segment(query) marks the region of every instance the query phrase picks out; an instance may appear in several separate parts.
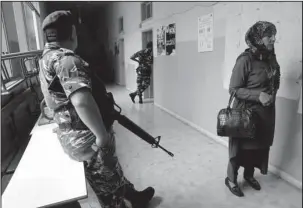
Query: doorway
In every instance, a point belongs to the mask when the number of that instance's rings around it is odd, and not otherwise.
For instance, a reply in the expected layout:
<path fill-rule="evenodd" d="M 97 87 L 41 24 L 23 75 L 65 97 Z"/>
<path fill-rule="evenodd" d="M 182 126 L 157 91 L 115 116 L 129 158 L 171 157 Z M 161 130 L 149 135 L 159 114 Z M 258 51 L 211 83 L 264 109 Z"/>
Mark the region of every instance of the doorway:
<path fill-rule="evenodd" d="M 124 39 L 119 39 L 117 47 L 118 50 L 117 51 L 118 64 L 117 69 L 115 75 L 115 79 L 117 84 L 123 86 L 125 86 L 125 65 L 124 48 Z"/>
<path fill-rule="evenodd" d="M 144 99 L 149 99 L 153 100 L 154 96 L 153 93 L 154 89 L 153 74 L 154 73 L 153 70 L 153 64 L 152 66 L 152 70 L 150 86 L 144 91 L 143 96 Z M 150 30 L 149 30 L 142 32 L 142 49 L 145 49 L 148 42 L 153 41 L 153 32 L 151 28 Z"/>

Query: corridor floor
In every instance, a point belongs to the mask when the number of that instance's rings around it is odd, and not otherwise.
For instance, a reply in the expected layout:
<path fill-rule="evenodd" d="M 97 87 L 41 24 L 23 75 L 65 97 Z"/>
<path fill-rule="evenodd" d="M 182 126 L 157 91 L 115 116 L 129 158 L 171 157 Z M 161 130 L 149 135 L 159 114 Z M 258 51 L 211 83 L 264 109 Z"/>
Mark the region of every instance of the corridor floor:
<path fill-rule="evenodd" d="M 175 154 L 175 158 L 172 158 L 160 149 L 154 149 L 148 144 L 120 125 L 116 123 L 114 128 L 116 132 L 117 148 L 117 153 L 126 176 L 130 181 L 134 183 L 136 188 L 140 190 L 148 186 L 153 186 L 156 191 L 155 197 L 150 204 L 149 208 L 242 208 L 302 208 L 302 191 L 295 188 L 270 173 L 265 176 L 261 176 L 258 170 L 255 175 L 262 187 L 262 191 L 256 191 L 246 185 L 242 178 L 242 168 L 239 177 L 239 181 L 245 195 L 242 199 L 231 194 L 223 182 L 225 178 L 228 153 L 226 147 L 217 143 L 189 126 L 186 125 L 155 106 L 151 102 L 141 105 L 137 103 L 133 104 L 129 98 L 128 91 L 123 87 L 115 86 L 111 86 L 107 89 L 113 93 L 116 101 L 123 109 L 122 113 L 132 120 L 152 135 L 155 136 L 161 135 L 162 137 L 160 144 Z M 95 195 L 92 191 L 90 186 L 88 186 L 89 198 L 80 201 L 82 208 L 100 208 Z"/>

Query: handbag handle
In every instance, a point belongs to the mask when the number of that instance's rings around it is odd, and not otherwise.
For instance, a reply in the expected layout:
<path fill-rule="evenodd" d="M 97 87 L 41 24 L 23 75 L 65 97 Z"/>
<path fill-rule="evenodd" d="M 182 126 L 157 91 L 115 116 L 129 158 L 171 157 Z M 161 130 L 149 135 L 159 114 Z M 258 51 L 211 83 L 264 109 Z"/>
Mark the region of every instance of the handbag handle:
<path fill-rule="evenodd" d="M 235 97 L 237 90 L 234 90 L 231 94 L 228 104 L 227 109 L 230 109 L 231 104 Z M 243 99 L 244 103 L 244 109 L 246 109 L 246 101 L 244 100 Z"/>
<path fill-rule="evenodd" d="M 228 104 L 227 109 L 230 109 L 231 104 L 233 100 L 235 97 L 236 91 L 233 91 L 230 96 Z"/>

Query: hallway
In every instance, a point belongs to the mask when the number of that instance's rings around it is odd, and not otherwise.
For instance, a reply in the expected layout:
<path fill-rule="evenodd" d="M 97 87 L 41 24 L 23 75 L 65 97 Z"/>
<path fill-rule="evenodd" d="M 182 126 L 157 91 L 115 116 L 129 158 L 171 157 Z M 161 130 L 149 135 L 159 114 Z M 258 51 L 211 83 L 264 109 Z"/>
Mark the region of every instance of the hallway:
<path fill-rule="evenodd" d="M 120 125 L 116 123 L 114 128 L 116 132 L 117 146 L 117 153 L 126 176 L 130 181 L 134 183 L 136 188 L 140 190 L 148 186 L 153 186 L 156 190 L 155 198 L 151 203 L 149 208 L 234 208 L 242 207 L 249 208 L 301 208 L 302 198 L 302 191 L 295 188 L 270 173 L 266 176 L 261 176 L 258 170 L 256 172 L 256 177 L 260 182 L 263 189 L 259 192 L 253 190 L 244 183 L 242 183 L 242 169 L 240 169 L 239 181 L 245 195 L 245 198 L 239 198 L 232 195 L 224 184 L 228 153 L 225 147 L 208 138 L 197 131 L 178 120 L 156 107 L 151 103 L 145 103 L 142 105 L 132 103 L 129 98 L 128 92 L 124 87 L 116 86 L 109 86 L 107 90 L 113 92 L 116 102 L 123 109 L 122 113 L 139 125 L 153 136 L 161 135 L 162 139 L 160 144 L 176 155 L 173 159 L 160 149 L 153 149 L 149 145 Z M 98 202 L 90 187 L 88 185 L 89 198 L 80 201 L 82 208 L 99 208 Z"/>

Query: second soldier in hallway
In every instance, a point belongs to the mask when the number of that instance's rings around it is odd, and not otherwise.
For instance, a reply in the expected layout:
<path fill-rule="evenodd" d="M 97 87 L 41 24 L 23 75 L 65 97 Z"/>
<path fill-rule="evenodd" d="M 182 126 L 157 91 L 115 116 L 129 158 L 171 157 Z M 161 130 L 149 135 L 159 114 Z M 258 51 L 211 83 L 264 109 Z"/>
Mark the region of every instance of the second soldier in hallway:
<path fill-rule="evenodd" d="M 139 51 L 129 58 L 139 63 L 139 65 L 137 69 L 136 68 L 137 76 L 137 90 L 134 92 L 129 94 L 133 103 L 135 103 L 135 97 L 138 96 L 139 98 L 139 103 L 142 104 L 143 102 L 142 97 L 142 93 L 149 87 L 151 78 L 153 59 L 153 43 L 149 42 L 146 47 L 147 48 L 140 51 Z"/>

